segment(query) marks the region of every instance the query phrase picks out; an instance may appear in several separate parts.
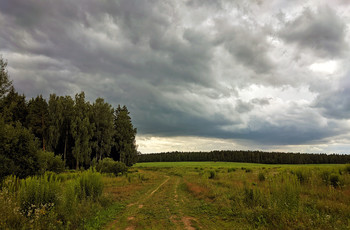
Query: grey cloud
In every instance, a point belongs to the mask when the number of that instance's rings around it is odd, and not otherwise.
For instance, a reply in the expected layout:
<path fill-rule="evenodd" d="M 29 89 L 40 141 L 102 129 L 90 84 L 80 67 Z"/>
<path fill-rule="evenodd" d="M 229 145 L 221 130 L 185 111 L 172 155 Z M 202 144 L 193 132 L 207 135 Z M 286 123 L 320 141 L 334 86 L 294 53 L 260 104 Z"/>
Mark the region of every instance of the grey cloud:
<path fill-rule="evenodd" d="M 338 113 L 341 118 L 347 118 L 348 89 L 320 94 L 315 103 L 315 110 L 310 112 L 307 104 L 296 108 L 290 105 L 286 111 L 276 111 L 276 115 L 256 113 L 274 105 L 274 100 L 255 96 L 250 99 L 240 98 L 239 90 L 252 84 L 272 86 L 290 84 L 295 78 L 286 80 L 276 73 L 283 71 L 279 66 L 290 66 L 289 63 L 276 63 L 277 58 L 271 56 L 273 47 L 268 40 L 269 31 L 261 25 L 259 15 L 245 15 L 250 7 L 245 7 L 236 19 L 232 19 L 231 11 L 240 11 L 235 5 L 219 1 L 143 1 L 123 0 L 115 1 L 69 0 L 40 2 L 33 0 L 2 0 L 0 4 L 0 51 L 9 54 L 9 71 L 14 80 L 16 89 L 30 97 L 42 94 L 47 96 L 51 93 L 73 95 L 81 90 L 85 91 L 89 100 L 93 100 L 97 97 L 103 97 L 114 106 L 126 104 L 130 110 L 133 121 L 140 134 L 160 136 L 199 136 L 251 140 L 260 144 L 296 144 L 318 140 L 338 134 L 335 130 L 341 130 L 336 122 L 324 125 L 312 121 L 320 110 L 324 116 L 337 117 L 330 112 Z M 344 40 L 345 24 L 330 8 L 322 8 L 319 15 L 306 10 L 295 20 L 286 24 L 279 34 L 286 42 L 285 50 L 289 48 L 290 43 L 297 43 L 301 48 L 310 47 L 320 54 L 324 53 L 328 55 L 341 57 L 343 47 L 347 46 Z M 292 65 L 284 75 L 292 76 L 300 70 L 293 72 Z M 186 18 L 192 13 L 196 13 L 196 19 Z M 243 19 L 247 16 L 252 21 L 250 25 Z M 299 77 L 300 85 L 307 84 Z M 341 109 L 337 110 L 334 105 L 340 105 Z M 206 19 L 212 19 L 209 26 Z"/>
<path fill-rule="evenodd" d="M 251 100 L 252 103 L 258 105 L 263 106 L 268 105 L 270 104 L 270 100 L 272 99 L 269 98 L 255 98 Z"/>
<path fill-rule="evenodd" d="M 255 72 L 259 74 L 263 74 L 268 73 L 273 71 L 274 65 L 273 61 L 269 58 L 268 53 L 269 44 L 265 40 L 267 35 L 264 30 L 260 30 L 254 31 L 248 28 L 249 26 L 245 27 L 241 26 L 232 26 L 221 20 L 219 20 L 215 23 L 218 29 L 218 34 L 215 40 L 216 44 L 222 44 L 229 53 L 234 57 L 237 62 L 244 64 L 248 68 L 252 68 Z"/>
<path fill-rule="evenodd" d="M 324 92 L 318 95 L 313 104 L 314 108 L 319 108 L 324 115 L 324 116 L 335 119 L 350 119 L 350 72 L 344 78 L 340 80 L 340 83 L 337 89 L 332 89 Z"/>
<path fill-rule="evenodd" d="M 297 44 L 301 48 L 305 48 L 314 51 L 319 57 L 327 56 L 331 58 L 343 56 L 346 49 L 347 51 L 348 46 L 345 40 L 346 25 L 331 7 L 325 6 L 319 8 L 317 12 L 314 12 L 307 8 L 303 11 L 301 15 L 294 20 L 286 23 L 283 29 L 279 32 L 279 36 L 287 42 Z"/>
<path fill-rule="evenodd" d="M 246 113 L 251 111 L 254 107 L 252 104 L 244 102 L 241 100 L 237 100 L 237 103 L 235 109 L 238 111 L 236 112 L 242 113 Z"/>

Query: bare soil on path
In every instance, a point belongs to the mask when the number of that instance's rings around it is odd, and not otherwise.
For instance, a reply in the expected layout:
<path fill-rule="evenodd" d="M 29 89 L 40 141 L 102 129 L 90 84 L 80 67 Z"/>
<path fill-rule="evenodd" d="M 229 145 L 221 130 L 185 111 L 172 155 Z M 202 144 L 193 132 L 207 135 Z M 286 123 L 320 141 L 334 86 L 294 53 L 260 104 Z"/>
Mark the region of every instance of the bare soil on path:
<path fill-rule="evenodd" d="M 123 213 L 116 217 L 115 220 L 105 227 L 105 229 L 129 230 L 138 229 L 185 229 L 189 230 L 202 229 L 197 219 L 189 215 L 185 206 L 186 199 L 187 199 L 179 189 L 180 185 L 184 183 L 183 179 L 181 177 L 169 175 L 163 175 L 161 182 L 156 184 L 140 197 L 127 205 Z"/>

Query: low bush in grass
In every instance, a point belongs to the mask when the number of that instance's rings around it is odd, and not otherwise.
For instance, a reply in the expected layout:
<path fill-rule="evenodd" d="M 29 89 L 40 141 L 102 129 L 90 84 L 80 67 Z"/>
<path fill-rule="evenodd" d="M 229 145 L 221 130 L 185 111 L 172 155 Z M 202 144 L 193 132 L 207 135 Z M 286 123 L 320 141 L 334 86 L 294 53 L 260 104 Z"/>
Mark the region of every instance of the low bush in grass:
<path fill-rule="evenodd" d="M 112 173 L 116 176 L 120 175 L 118 174 L 123 174 L 127 172 L 127 167 L 124 163 L 116 161 L 110 158 L 104 158 L 103 160 L 99 161 L 97 165 L 96 166 L 96 170 L 102 173 Z"/>
<path fill-rule="evenodd" d="M 345 171 L 350 174 L 350 164 L 347 164 L 345 167 Z"/>
<path fill-rule="evenodd" d="M 42 174 L 46 172 L 47 171 L 51 171 L 56 173 L 60 173 L 64 171 L 64 162 L 61 157 L 62 156 L 55 156 L 53 152 L 44 151 L 40 150 L 37 154 L 38 160 L 39 169 L 39 173 Z"/>
<path fill-rule="evenodd" d="M 260 172 L 259 171 L 258 177 L 259 181 L 265 181 L 266 178 L 265 177 L 264 173 Z"/>
<path fill-rule="evenodd" d="M 209 173 L 208 179 L 215 179 L 216 177 L 216 172 L 214 170 L 210 170 Z"/>
<path fill-rule="evenodd" d="M 298 169 L 295 171 L 291 171 L 292 174 L 296 175 L 298 180 L 299 180 L 299 182 L 303 184 L 308 182 L 308 181 L 310 177 L 310 172 L 304 171 L 306 170 Z"/>

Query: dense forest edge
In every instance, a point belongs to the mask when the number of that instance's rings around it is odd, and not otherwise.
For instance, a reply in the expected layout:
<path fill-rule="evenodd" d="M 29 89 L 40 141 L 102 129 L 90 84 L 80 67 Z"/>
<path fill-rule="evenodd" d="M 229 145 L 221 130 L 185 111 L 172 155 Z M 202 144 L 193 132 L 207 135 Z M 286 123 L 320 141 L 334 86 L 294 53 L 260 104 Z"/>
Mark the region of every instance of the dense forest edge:
<path fill-rule="evenodd" d="M 137 160 L 137 148 L 135 140 L 137 131 L 132 124 L 128 109 L 125 105 L 114 108 L 102 98 L 98 98 L 92 103 L 86 101 L 84 92 L 76 94 L 74 98 L 70 96 L 58 96 L 52 93 L 47 101 L 41 94 L 28 100 L 25 95 L 17 92 L 10 79 L 7 69 L 7 63 L 0 55 L 0 181 L 8 175 L 14 175 L 20 178 L 24 178 L 28 176 L 44 174 L 46 171 L 61 172 L 67 169 L 87 169 L 91 167 L 102 168 L 106 165 L 116 172 L 125 170 L 126 166 L 132 166 Z"/>
<path fill-rule="evenodd" d="M 271 152 L 255 151 L 249 151 L 239 150 L 235 151 L 229 150 L 215 150 L 217 151 L 203 152 L 168 152 L 160 153 L 142 154 L 138 156 L 138 162 L 170 162 L 193 161 L 201 162 L 202 161 L 210 161 L 233 162 L 257 163 L 268 164 L 343 164 L 350 163 L 350 155 L 334 154 L 330 154 L 298 153 Z"/>

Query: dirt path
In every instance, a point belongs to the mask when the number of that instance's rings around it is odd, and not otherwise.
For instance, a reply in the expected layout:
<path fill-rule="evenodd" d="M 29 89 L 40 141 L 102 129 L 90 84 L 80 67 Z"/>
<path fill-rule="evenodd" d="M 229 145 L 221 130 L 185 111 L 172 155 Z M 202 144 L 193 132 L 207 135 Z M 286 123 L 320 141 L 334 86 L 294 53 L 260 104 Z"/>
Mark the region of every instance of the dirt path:
<path fill-rule="evenodd" d="M 164 179 L 161 183 L 150 189 L 136 201 L 129 204 L 124 212 L 105 228 L 106 229 L 130 230 L 135 229 L 185 229 L 192 230 L 201 228 L 198 222 L 195 218 L 188 215 L 184 209 L 185 202 L 185 198 L 181 197 L 181 193 L 179 191 L 179 185 L 183 183 L 183 179 L 177 176 L 170 176 L 164 175 Z"/>

